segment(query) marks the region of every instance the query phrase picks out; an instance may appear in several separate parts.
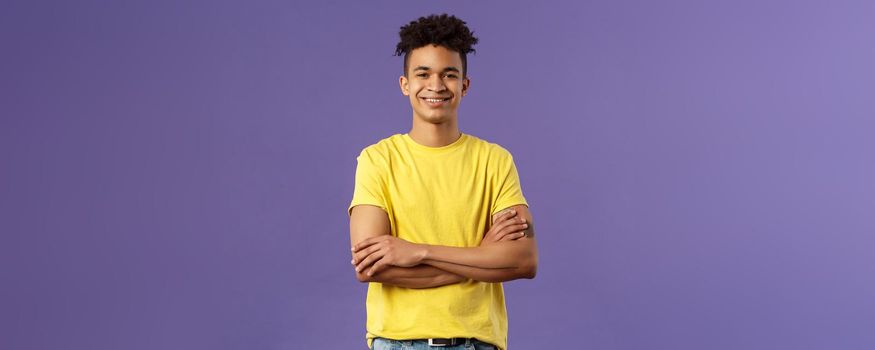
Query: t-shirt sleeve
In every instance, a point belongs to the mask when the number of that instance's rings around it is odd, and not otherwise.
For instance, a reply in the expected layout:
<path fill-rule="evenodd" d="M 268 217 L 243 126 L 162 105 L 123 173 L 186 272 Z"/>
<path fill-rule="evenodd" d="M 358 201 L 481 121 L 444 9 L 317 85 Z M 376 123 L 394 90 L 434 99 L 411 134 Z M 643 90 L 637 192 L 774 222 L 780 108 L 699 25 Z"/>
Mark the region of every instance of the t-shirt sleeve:
<path fill-rule="evenodd" d="M 528 206 L 527 202 L 523 195 L 520 184 L 518 173 L 512 157 L 508 152 L 506 157 L 502 157 L 501 165 L 497 168 L 500 170 L 496 177 L 497 179 L 496 183 L 497 193 L 494 203 L 491 209 L 491 215 L 509 207 L 522 204 Z"/>
<path fill-rule="evenodd" d="M 379 165 L 378 158 L 365 148 L 357 158 L 357 164 L 355 176 L 355 183 L 353 197 L 348 209 L 348 215 L 350 215 L 353 207 L 364 204 L 377 206 L 388 212 L 385 187 L 385 181 L 384 177 L 385 169 Z"/>

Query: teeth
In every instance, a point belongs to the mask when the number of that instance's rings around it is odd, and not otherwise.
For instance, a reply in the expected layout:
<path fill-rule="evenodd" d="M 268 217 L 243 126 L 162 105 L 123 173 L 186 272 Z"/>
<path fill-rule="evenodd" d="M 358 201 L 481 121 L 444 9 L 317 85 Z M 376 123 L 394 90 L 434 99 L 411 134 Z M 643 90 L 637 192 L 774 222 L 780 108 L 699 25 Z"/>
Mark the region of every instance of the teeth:
<path fill-rule="evenodd" d="M 441 102 L 447 100 L 445 99 L 432 99 L 426 98 L 425 100 L 432 103 L 436 103 Z"/>

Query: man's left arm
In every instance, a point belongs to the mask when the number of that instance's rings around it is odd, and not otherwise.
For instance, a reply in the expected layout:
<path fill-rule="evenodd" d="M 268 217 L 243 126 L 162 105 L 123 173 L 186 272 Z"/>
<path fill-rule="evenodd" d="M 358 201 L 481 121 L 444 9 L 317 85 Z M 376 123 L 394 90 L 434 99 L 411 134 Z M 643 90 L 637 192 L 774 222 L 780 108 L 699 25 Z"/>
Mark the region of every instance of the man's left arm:
<path fill-rule="evenodd" d="M 510 208 L 516 211 L 518 217 L 523 219 L 530 225 L 525 230 L 525 236 L 517 239 L 507 240 L 467 248 L 397 242 L 400 238 L 383 236 L 382 240 L 372 239 L 361 242 L 355 246 L 357 268 L 362 269 L 370 268 L 369 273 L 375 274 L 387 266 L 397 266 L 397 264 L 408 264 L 412 262 L 429 265 L 476 280 L 487 280 L 496 281 L 520 278 L 532 278 L 536 275 L 538 259 L 537 247 L 534 235 L 534 227 L 531 213 L 526 205 L 517 205 Z M 376 254 L 380 259 L 365 259 L 371 254 Z"/>

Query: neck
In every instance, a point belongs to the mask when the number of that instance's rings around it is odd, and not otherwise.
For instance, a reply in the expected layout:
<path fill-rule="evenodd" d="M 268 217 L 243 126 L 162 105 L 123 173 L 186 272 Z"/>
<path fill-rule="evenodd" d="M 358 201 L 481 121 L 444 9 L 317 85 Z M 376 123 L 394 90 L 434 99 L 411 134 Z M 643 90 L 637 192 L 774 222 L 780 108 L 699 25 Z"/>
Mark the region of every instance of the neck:
<path fill-rule="evenodd" d="M 430 147 L 442 147 L 451 144 L 459 139 L 461 136 L 455 117 L 453 120 L 437 124 L 430 123 L 420 120 L 414 116 L 413 125 L 409 133 L 410 137 L 419 144 Z"/>

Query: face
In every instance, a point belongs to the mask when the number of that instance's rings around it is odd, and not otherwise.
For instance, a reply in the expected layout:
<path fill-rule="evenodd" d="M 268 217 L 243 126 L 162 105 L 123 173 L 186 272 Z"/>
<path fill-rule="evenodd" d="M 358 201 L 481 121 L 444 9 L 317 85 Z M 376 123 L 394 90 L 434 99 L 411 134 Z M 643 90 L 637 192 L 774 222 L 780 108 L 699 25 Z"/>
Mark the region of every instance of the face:
<path fill-rule="evenodd" d="M 407 76 L 400 77 L 400 86 L 403 94 L 409 97 L 414 113 L 414 117 L 433 124 L 438 124 L 457 119 L 457 110 L 462 98 L 467 91 L 470 81 L 466 78 L 462 78 L 462 61 L 459 53 L 440 46 L 428 45 L 412 50 L 408 56 Z"/>

